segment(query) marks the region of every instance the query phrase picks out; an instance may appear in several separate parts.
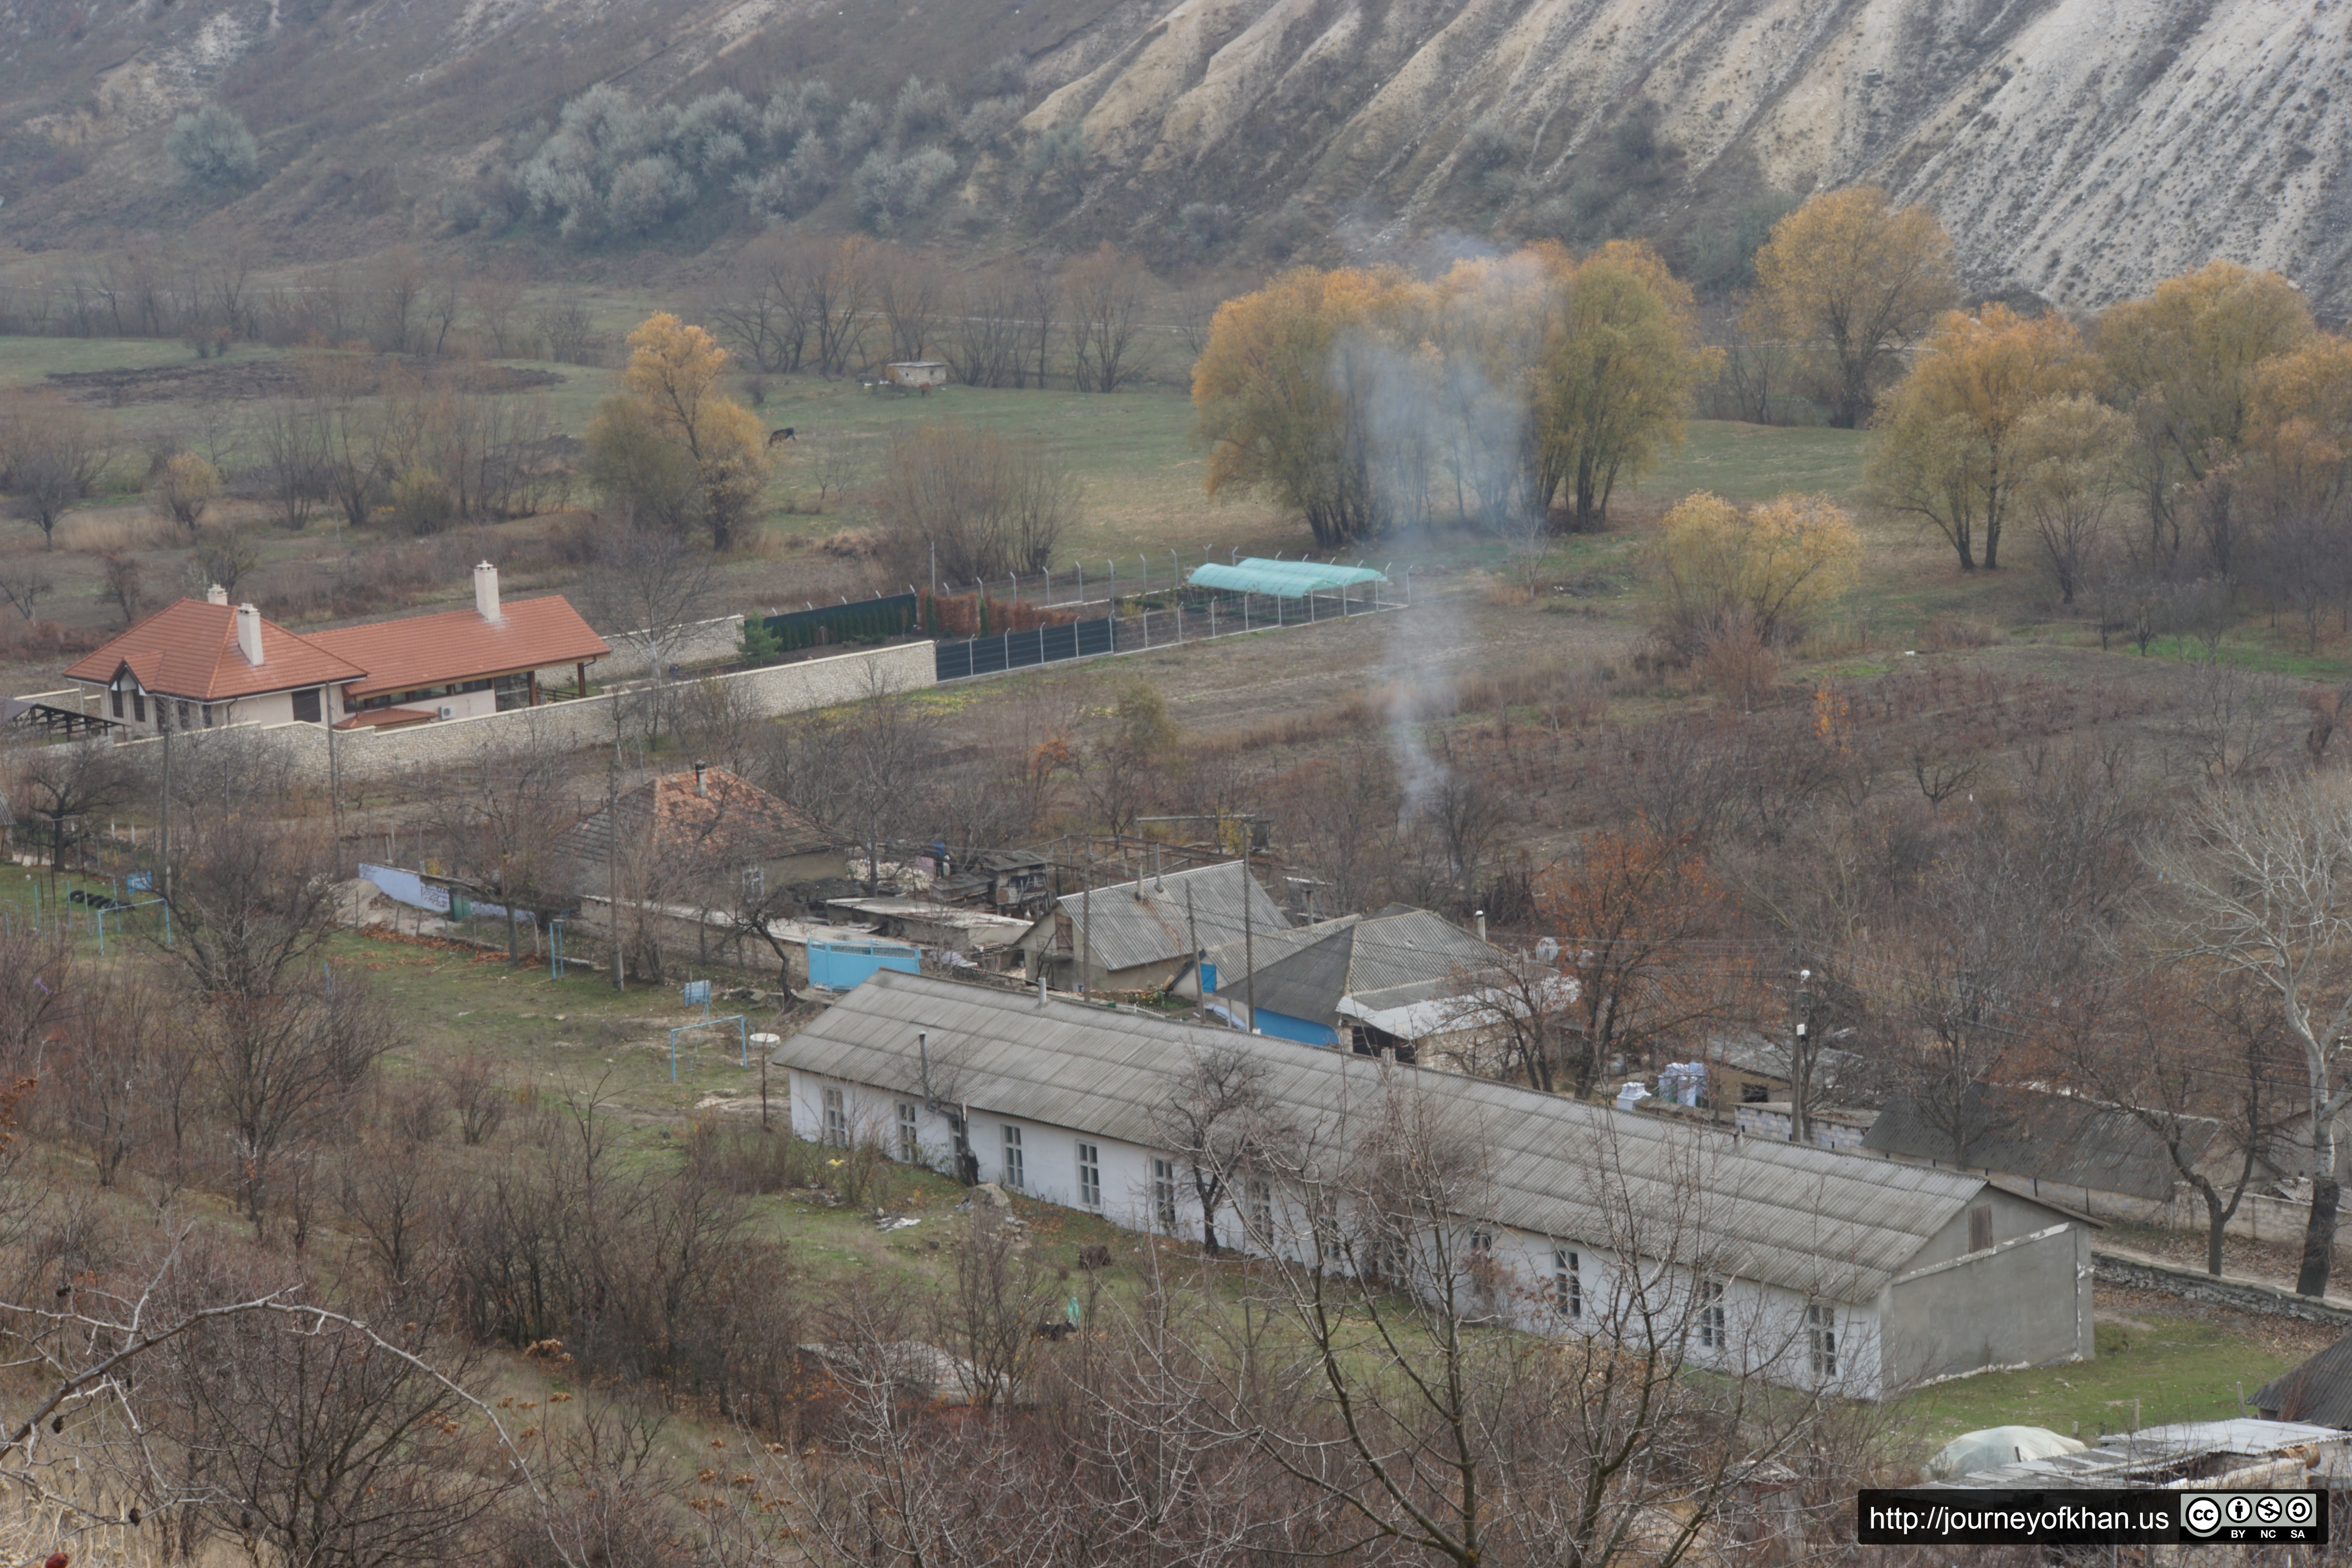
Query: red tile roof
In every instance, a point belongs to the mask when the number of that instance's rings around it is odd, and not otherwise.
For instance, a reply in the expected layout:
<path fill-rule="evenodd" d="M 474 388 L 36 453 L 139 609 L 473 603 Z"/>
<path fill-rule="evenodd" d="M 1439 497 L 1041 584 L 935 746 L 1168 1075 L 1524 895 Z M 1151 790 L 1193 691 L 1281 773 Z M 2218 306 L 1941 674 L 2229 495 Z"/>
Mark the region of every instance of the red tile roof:
<path fill-rule="evenodd" d="M 185 597 L 142 620 L 96 650 L 66 668 L 65 677 L 80 682 L 109 683 L 126 664 L 145 690 L 179 699 L 213 701 L 351 680 L 367 674 L 362 667 L 265 618 L 260 619 L 263 662 L 257 667 L 247 663 L 236 639 L 235 607 Z"/>
<path fill-rule="evenodd" d="M 326 651 L 360 668 L 364 678 L 352 682 L 349 695 L 356 699 L 594 659 L 612 651 L 562 595 L 505 603 L 499 622 L 488 622 L 472 607 L 312 633 L 310 639 Z"/>

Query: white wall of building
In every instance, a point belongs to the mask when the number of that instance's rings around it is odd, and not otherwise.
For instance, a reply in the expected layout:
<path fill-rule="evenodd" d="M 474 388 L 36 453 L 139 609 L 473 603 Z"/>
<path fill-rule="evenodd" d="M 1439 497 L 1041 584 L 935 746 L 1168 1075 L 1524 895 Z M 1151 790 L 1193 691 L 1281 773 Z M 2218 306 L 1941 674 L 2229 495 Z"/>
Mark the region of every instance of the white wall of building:
<path fill-rule="evenodd" d="M 1197 1241 L 1203 1232 L 1202 1209 L 1189 1168 L 1160 1152 L 974 1107 L 970 1112 L 971 1143 L 981 1180 L 1012 1187 L 1042 1201 L 1094 1213 L 1125 1229 Z M 1848 1397 L 1873 1398 L 1880 1393 L 1882 1366 L 1876 1302 L 1815 1302 L 1783 1288 L 1732 1278 L 1719 1280 L 1722 1334 L 1690 1332 L 1683 1351 L 1686 1361 L 1796 1386 L 1824 1386 Z M 1465 1219 L 1454 1240 L 1455 1257 L 1466 1256 L 1473 1230 L 1489 1237 L 1486 1265 L 1496 1317 L 1528 1331 L 1560 1335 L 1633 1321 L 1627 1303 L 1636 1286 L 1622 1260 L 1601 1248 Z M 953 1127 L 946 1116 L 925 1110 L 919 1088 L 898 1091 L 832 1080 L 795 1068 L 789 1071 L 793 1131 L 807 1141 L 880 1142 L 896 1157 L 901 1106 L 912 1108 L 922 1162 L 939 1172 L 952 1171 Z M 1219 1242 L 1229 1248 L 1301 1261 L 1314 1255 L 1314 1239 L 1306 1205 L 1296 1194 L 1272 1188 L 1264 1195 L 1273 1221 L 1269 1237 L 1247 1219 L 1252 1193 L 1231 1193 L 1218 1217 Z M 1659 1264 L 1650 1263 L 1640 1279 L 1655 1300 L 1661 1293 L 1681 1311 L 1695 1310 L 1694 1281 L 1679 1271 L 1661 1283 Z M 1562 1310 L 1556 1257 L 1574 1252 L 1582 1310 L 1572 1319 Z M 1100 1174 L 1100 1204 L 1081 1202 L 1079 1146 L 1091 1145 Z M 1007 1170 L 1005 1129 L 1019 1130 L 1022 1171 L 1016 1183 Z M 1160 1217 L 1154 1183 L 1173 1179 L 1174 1226 Z M 1832 1352 L 1827 1371 L 1815 1371 L 1815 1350 Z M 1815 1307 L 1832 1314 L 1826 1322 L 1808 1314 Z M 1816 1331 L 1835 1336 L 1817 1342 Z"/>

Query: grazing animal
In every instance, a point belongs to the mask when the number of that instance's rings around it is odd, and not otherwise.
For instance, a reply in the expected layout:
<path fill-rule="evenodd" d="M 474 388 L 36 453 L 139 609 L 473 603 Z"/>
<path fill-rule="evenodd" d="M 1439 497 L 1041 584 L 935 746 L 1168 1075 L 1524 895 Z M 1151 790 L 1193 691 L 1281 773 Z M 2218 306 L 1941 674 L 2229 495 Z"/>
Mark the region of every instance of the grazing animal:
<path fill-rule="evenodd" d="M 795 431 L 793 427 L 784 427 L 772 432 L 766 443 L 770 448 L 795 439 Z"/>

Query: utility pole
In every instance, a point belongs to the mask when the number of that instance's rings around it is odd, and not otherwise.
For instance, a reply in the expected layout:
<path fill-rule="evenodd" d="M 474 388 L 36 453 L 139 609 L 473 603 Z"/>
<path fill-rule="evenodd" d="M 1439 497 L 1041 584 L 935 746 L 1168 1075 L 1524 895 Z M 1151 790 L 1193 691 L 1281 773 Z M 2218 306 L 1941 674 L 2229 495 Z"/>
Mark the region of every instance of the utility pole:
<path fill-rule="evenodd" d="M 1801 969 L 1794 1001 L 1796 1016 L 1792 1037 L 1790 1062 L 1791 1096 L 1790 1117 L 1791 1142 L 1810 1143 L 1810 1086 L 1812 1044 L 1809 1037 L 1810 984 L 1810 968 Z"/>
<path fill-rule="evenodd" d="M 1252 832 L 1250 824 L 1245 818 L 1244 822 L 1241 862 L 1244 872 L 1243 896 L 1244 921 L 1245 998 L 1249 1015 L 1248 1031 L 1254 1035 L 1259 1033 L 1255 1021 L 1254 942 L 1254 902 L 1246 897 L 1252 887 L 1249 862 Z"/>
<path fill-rule="evenodd" d="M 168 904 L 171 894 L 172 731 L 166 728 L 163 733 L 161 825 L 159 842 L 158 891 Z"/>
<path fill-rule="evenodd" d="M 1081 915 L 1076 967 L 1077 989 L 1081 994 L 1090 994 L 1090 986 L 1087 984 L 1090 953 L 1090 896 L 1094 865 L 1090 841 L 1087 847 L 1085 880 L 1081 894 Z"/>

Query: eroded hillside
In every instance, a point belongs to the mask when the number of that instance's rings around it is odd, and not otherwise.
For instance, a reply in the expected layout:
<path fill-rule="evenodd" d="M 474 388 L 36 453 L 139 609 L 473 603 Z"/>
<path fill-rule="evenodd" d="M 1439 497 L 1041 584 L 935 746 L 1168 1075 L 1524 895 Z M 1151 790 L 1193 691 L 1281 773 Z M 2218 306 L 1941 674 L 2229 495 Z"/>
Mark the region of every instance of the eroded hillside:
<path fill-rule="evenodd" d="M 1049 209 L 1003 196 L 1017 150 L 972 154 L 963 174 L 961 232 L 973 238 L 1157 241 L 1190 203 L 1226 203 L 1242 238 L 1276 255 L 1437 229 L 1590 239 L 1612 229 L 1672 234 L 1751 194 L 1874 180 L 1939 211 L 1973 282 L 2095 305 L 2220 254 L 2284 270 L 2336 315 L 2352 306 L 2347 167 L 2352 13 L 2326 0 L 372 0 L 183 1 L 171 6 L 22 5 L 1 13 L 0 115 L 18 127 L 3 229 L 59 244 L 96 219 L 136 229 L 189 219 L 159 147 L 170 117 L 209 97 L 232 102 L 264 140 L 271 177 L 226 213 L 289 251 L 319 251 L 312 224 L 425 233 L 441 219 L 436 192 L 489 173 L 569 96 L 607 79 L 646 98 L 726 82 L 755 94 L 789 77 L 816 73 L 879 96 L 910 73 L 955 84 L 1011 52 L 1027 62 L 1027 136 L 1076 123 L 1086 132 L 1082 196 Z M 1637 123 L 1638 179 L 1628 174 L 1626 126 Z"/>

